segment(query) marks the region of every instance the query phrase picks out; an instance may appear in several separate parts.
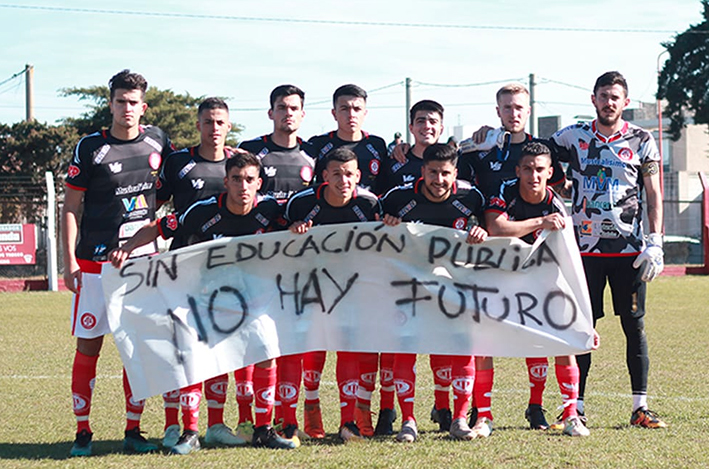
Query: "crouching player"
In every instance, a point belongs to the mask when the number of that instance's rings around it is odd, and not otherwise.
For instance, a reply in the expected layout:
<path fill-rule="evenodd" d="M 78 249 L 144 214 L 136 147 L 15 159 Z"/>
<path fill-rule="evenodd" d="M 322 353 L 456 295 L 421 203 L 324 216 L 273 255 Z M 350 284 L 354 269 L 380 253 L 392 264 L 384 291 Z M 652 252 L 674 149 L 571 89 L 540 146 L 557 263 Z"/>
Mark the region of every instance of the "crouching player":
<path fill-rule="evenodd" d="M 179 235 L 190 245 L 222 237 L 251 235 L 273 230 L 283 226 L 282 207 L 272 197 L 256 197 L 263 180 L 259 176 L 261 168 L 260 160 L 251 153 L 235 155 L 226 162 L 225 193 L 195 202 L 182 213 L 169 215 L 141 228 L 126 244 L 111 252 L 109 258 L 115 267 L 120 267 L 127 258 L 132 250 L 155 239 L 160 235 L 167 239 Z M 290 440 L 280 437 L 270 425 L 275 395 L 276 375 L 275 359 L 260 362 L 255 366 L 253 376 L 255 403 L 255 426 L 252 442 L 253 446 L 281 449 L 293 449 L 300 443 L 296 439 Z M 202 392 L 202 382 L 180 389 L 180 401 L 182 409 L 184 430 L 176 445 L 171 450 L 171 454 L 186 454 L 200 449 L 198 434 L 198 415 Z"/>
<path fill-rule="evenodd" d="M 486 219 L 488 230 L 491 236 L 501 236 L 518 237 L 531 245 L 542 230 L 558 230 L 564 228 L 566 212 L 563 202 L 546 186 L 553 173 L 550 151 L 543 143 L 533 142 L 525 145 L 516 167 L 517 178 L 502 182 L 498 197 L 492 197 L 486 210 Z M 589 436 L 589 431 L 582 422 L 577 413 L 577 404 L 579 380 L 579 370 L 577 366 L 575 356 L 555 356 L 555 372 L 563 401 L 563 434 L 571 436 Z"/>

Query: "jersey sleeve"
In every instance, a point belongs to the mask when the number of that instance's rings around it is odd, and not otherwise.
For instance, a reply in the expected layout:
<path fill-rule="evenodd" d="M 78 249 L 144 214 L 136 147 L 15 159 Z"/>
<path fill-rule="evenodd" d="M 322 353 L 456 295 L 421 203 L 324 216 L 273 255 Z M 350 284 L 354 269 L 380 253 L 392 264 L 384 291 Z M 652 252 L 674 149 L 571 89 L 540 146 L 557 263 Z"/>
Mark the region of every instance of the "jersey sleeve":
<path fill-rule="evenodd" d="M 499 186 L 494 195 L 491 195 L 486 202 L 485 213 L 494 213 L 499 214 L 506 213 L 508 206 L 508 192 L 507 188 L 509 185 L 509 181 L 502 181 Z"/>
<path fill-rule="evenodd" d="M 558 131 L 549 138 L 548 145 L 552 153 L 552 158 L 559 162 L 571 162 L 572 150 L 574 144 L 574 133 L 573 129 L 577 126 L 568 126 Z"/>
<path fill-rule="evenodd" d="M 389 158 L 387 152 L 386 143 L 381 137 L 373 138 L 373 146 L 381 157 L 379 162 L 381 170 L 378 173 L 375 180 L 375 186 L 373 192 L 378 195 L 383 194 L 388 189 L 387 184 L 387 177 L 385 167 L 390 165 L 387 164 Z"/>
<path fill-rule="evenodd" d="M 172 213 L 168 215 L 157 220 L 159 235 L 164 239 L 170 239 L 174 237 L 177 233 L 180 227 L 178 215 L 176 213 Z"/>
<path fill-rule="evenodd" d="M 639 156 L 641 164 L 644 164 L 650 162 L 660 162 L 660 157 L 657 145 L 653 136 L 648 132 L 644 131 L 644 139 L 640 147 Z"/>
<path fill-rule="evenodd" d="M 90 178 L 91 145 L 86 137 L 79 141 L 74 150 L 74 154 L 67 170 L 66 185 L 70 188 L 81 191 L 85 191 L 88 187 Z"/>
<path fill-rule="evenodd" d="M 175 153 L 174 152 L 167 156 L 162 166 L 157 183 L 157 200 L 159 203 L 163 203 L 167 201 L 172 197 L 174 190 L 174 181 L 176 176 L 174 172 Z"/>
<path fill-rule="evenodd" d="M 474 180 L 474 168 L 472 164 L 472 160 L 476 155 L 476 153 L 472 152 L 465 153 L 459 154 L 457 165 L 457 179 L 463 180 L 471 183 L 472 184 Z"/>

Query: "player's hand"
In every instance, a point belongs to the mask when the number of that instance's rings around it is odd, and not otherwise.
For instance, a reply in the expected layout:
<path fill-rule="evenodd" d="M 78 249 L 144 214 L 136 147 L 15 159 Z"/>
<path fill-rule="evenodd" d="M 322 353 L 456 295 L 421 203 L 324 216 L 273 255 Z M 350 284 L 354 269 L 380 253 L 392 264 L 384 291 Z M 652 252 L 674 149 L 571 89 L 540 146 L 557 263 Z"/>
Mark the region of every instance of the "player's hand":
<path fill-rule="evenodd" d="M 402 221 L 402 219 L 389 214 L 385 214 L 382 220 L 383 223 L 388 226 L 395 226 L 399 225 Z"/>
<path fill-rule="evenodd" d="M 636 259 L 632 266 L 637 269 L 642 269 L 641 279 L 645 282 L 650 282 L 660 274 L 664 267 L 664 257 L 662 235 L 658 233 L 652 233 L 648 235 L 646 247 Z"/>
<path fill-rule="evenodd" d="M 485 126 L 480 127 L 478 130 L 473 133 L 472 138 L 473 142 L 478 145 L 482 143 L 486 140 L 488 132 L 495 129 L 493 127 Z"/>
<path fill-rule="evenodd" d="M 408 143 L 401 143 L 396 145 L 390 157 L 394 159 L 398 162 L 403 164 L 407 162 L 408 160 L 406 156 L 411 147 Z"/>
<path fill-rule="evenodd" d="M 488 234 L 486 230 L 479 226 L 474 226 L 469 230 L 466 242 L 469 244 L 478 244 L 484 242 L 487 238 Z"/>
<path fill-rule="evenodd" d="M 594 328 L 593 335 L 593 339 L 592 350 L 597 350 L 600 346 L 600 336 L 596 330 Z"/>
<path fill-rule="evenodd" d="M 131 252 L 131 251 L 127 250 L 122 247 L 115 249 L 108 254 L 108 259 L 115 268 L 121 268 L 123 264 L 128 258 Z"/>
<path fill-rule="evenodd" d="M 565 220 L 564 216 L 559 213 L 552 213 L 552 214 L 542 217 L 542 228 L 545 229 L 554 231 L 563 229 L 565 226 Z"/>
<path fill-rule="evenodd" d="M 310 221 L 306 222 L 301 221 L 292 223 L 289 228 L 290 231 L 295 234 L 303 234 L 307 233 L 309 229 L 314 225 L 311 219 Z"/>
<path fill-rule="evenodd" d="M 74 293 L 78 293 L 81 286 L 81 272 L 79 267 L 76 261 L 71 261 L 71 264 L 69 268 L 65 267 L 63 277 L 64 283 L 67 288 Z"/>

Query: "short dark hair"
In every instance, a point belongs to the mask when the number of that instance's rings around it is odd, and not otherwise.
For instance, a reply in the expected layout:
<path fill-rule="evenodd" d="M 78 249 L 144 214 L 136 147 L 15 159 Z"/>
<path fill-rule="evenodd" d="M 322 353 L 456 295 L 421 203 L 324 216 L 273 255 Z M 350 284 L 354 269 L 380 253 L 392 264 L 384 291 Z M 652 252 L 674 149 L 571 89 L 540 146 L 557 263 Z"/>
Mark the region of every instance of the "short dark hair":
<path fill-rule="evenodd" d="M 362 98 L 366 102 L 368 96 L 365 90 L 358 86 L 353 84 L 345 84 L 336 89 L 333 95 L 333 107 L 335 107 L 338 98 L 342 96 L 353 96 L 357 98 Z"/>
<path fill-rule="evenodd" d="M 231 169 L 235 167 L 240 169 L 251 166 L 255 167 L 261 172 L 262 165 L 260 159 L 256 156 L 249 152 L 244 153 L 234 153 L 231 157 L 227 159 L 226 164 L 225 172 L 227 176 Z"/>
<path fill-rule="evenodd" d="M 628 95 L 628 87 L 627 83 L 625 79 L 621 73 L 617 71 L 609 71 L 600 76 L 596 81 L 593 90 L 594 96 L 599 89 L 606 86 L 612 86 L 617 84 L 621 86 L 624 90 L 626 98 Z"/>
<path fill-rule="evenodd" d="M 285 97 L 293 95 L 298 95 L 301 100 L 301 107 L 305 106 L 304 105 L 305 92 L 296 86 L 288 84 L 284 84 L 276 87 L 272 91 L 270 95 L 270 108 L 273 109 L 276 101 L 279 97 Z"/>
<path fill-rule="evenodd" d="M 339 147 L 327 154 L 325 167 L 327 168 L 330 162 L 346 163 L 353 160 L 357 162 L 357 157 L 355 153 L 351 150 L 345 147 Z"/>
<path fill-rule="evenodd" d="M 517 166 L 520 166 L 523 159 L 529 156 L 535 157 L 540 156 L 547 156 L 551 162 L 551 152 L 549 148 L 544 144 L 540 142 L 533 141 L 524 145 L 521 150 L 521 155 L 517 163 Z"/>
<path fill-rule="evenodd" d="M 435 112 L 439 114 L 442 121 L 444 113 L 444 107 L 439 103 L 435 101 L 431 100 L 422 100 L 413 105 L 410 110 L 410 120 L 412 124 L 414 122 L 416 113 L 420 111 L 426 111 Z"/>
<path fill-rule="evenodd" d="M 134 90 L 141 90 L 141 96 L 144 97 L 148 84 L 145 78 L 140 74 L 132 72 L 128 69 L 124 69 L 113 76 L 109 81 L 110 99 L 112 100 L 117 89 Z"/>
<path fill-rule="evenodd" d="M 227 103 L 223 99 L 216 97 L 209 97 L 201 102 L 198 108 L 198 117 L 204 110 L 222 109 L 226 110 L 228 113 L 229 109 Z"/>
<path fill-rule="evenodd" d="M 423 164 L 425 165 L 430 162 L 436 161 L 449 162 L 455 166 L 457 165 L 458 154 L 457 150 L 449 145 L 440 143 L 436 143 L 426 148 L 423 154 Z"/>

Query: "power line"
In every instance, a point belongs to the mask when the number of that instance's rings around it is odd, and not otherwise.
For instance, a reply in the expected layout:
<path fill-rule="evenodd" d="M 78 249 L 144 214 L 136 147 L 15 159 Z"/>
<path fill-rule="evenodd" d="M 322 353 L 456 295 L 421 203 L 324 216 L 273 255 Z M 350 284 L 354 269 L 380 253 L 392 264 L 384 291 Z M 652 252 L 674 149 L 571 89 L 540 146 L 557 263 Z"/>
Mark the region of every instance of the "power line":
<path fill-rule="evenodd" d="M 0 4 L 0 8 L 4 8 L 71 13 L 122 15 L 152 17 L 194 19 L 209 19 L 229 21 L 290 23 L 303 24 L 350 25 L 372 27 L 388 27 L 434 29 L 489 30 L 514 31 L 574 32 L 649 34 L 678 34 L 676 30 L 631 29 L 617 28 L 583 28 L 561 27 L 523 26 L 478 25 L 470 24 L 441 24 L 419 23 L 357 21 L 281 18 L 253 17 L 226 15 L 215 15 L 184 13 L 174 13 L 154 11 L 105 10 L 99 9 L 58 7 L 31 5 Z M 686 33 L 699 34 L 709 34 L 709 31 L 686 31 Z"/>
<path fill-rule="evenodd" d="M 22 70 L 16 73 L 10 77 L 0 82 L 0 86 L 1 86 L 10 81 L 25 73 L 25 69 Z"/>
<path fill-rule="evenodd" d="M 453 88 L 470 87 L 485 86 L 494 84 L 514 82 L 523 80 L 516 78 L 515 79 L 503 80 L 498 80 L 486 82 L 477 83 L 459 84 L 439 84 L 414 81 L 414 83 L 418 85 L 435 87 L 446 88 Z"/>

